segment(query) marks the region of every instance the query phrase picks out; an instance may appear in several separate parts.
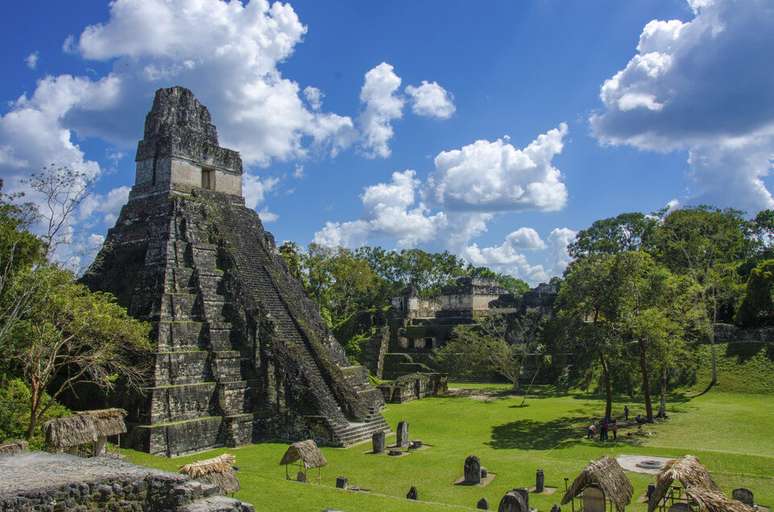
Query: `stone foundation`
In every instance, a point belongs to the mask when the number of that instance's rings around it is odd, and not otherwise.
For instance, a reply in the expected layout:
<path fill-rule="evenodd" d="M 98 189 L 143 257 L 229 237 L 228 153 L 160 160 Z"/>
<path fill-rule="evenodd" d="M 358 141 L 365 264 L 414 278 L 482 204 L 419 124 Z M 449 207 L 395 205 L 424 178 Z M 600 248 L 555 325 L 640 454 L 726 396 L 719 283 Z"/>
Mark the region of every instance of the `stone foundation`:
<path fill-rule="evenodd" d="M 64 454 L 51 454 L 43 452 L 30 452 L 9 456 L 0 456 L 0 512 L 89 512 L 95 510 L 106 510 L 121 512 L 254 512 L 253 506 L 234 499 L 218 496 L 217 486 L 201 483 L 182 475 L 164 472 L 138 466 L 116 459 L 101 457 L 86 459 Z"/>

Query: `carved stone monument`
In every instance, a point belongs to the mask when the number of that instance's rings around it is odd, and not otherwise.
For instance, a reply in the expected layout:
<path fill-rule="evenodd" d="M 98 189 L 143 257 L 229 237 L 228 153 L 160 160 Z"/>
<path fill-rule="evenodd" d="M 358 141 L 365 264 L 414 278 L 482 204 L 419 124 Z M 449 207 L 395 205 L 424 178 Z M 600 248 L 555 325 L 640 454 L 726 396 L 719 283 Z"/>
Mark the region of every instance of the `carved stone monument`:
<path fill-rule="evenodd" d="M 498 508 L 498 512 L 529 512 L 528 499 L 528 492 L 526 499 L 524 493 L 519 492 L 519 490 L 515 489 L 504 495 L 499 504 Z"/>
<path fill-rule="evenodd" d="M 386 435 L 384 431 L 374 432 L 372 436 L 372 441 L 373 453 L 381 453 L 384 451 L 386 443 Z"/>
<path fill-rule="evenodd" d="M 535 491 L 537 493 L 542 493 L 544 490 L 544 484 L 545 482 L 544 473 L 542 469 L 538 469 L 536 472 L 536 476 Z"/>
<path fill-rule="evenodd" d="M 485 499 L 487 498 L 481 498 L 477 503 L 476 508 L 480 510 L 487 510 L 489 509 L 489 505 L 487 500 Z"/>
<path fill-rule="evenodd" d="M 408 422 L 404 421 L 399 421 L 397 429 L 397 446 L 403 448 L 408 447 L 409 443 L 409 439 Z"/>
<path fill-rule="evenodd" d="M 299 281 L 291 275 L 275 247 L 273 236 L 264 229 L 257 212 L 244 206 L 242 191 L 242 162 L 238 152 L 221 147 L 208 110 L 184 87 L 157 90 L 136 155 L 136 178 L 128 200 L 95 260 L 81 280 L 93 290 L 110 291 L 132 316 L 151 323 L 155 350 L 147 391 L 142 397 L 119 392 L 120 406 L 128 411 L 129 434 L 121 439 L 127 445 L 143 451 L 170 456 L 222 446 L 242 445 L 261 438 L 306 439 L 342 446 L 369 439 L 374 432 L 390 430 L 379 412 L 384 402 L 381 393 L 370 385 L 363 367 L 351 367 L 340 344 L 333 338 L 314 303 L 307 298 Z"/>
<path fill-rule="evenodd" d="M 471 455 L 466 458 L 464 464 L 464 484 L 481 484 L 481 466 L 479 458 L 477 456 Z"/>

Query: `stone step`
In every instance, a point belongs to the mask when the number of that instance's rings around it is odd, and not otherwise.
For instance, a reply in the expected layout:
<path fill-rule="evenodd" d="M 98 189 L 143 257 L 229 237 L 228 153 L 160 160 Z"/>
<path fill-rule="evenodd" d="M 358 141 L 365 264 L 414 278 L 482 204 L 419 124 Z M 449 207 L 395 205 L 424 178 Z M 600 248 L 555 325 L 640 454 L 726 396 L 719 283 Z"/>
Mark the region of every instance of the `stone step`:
<path fill-rule="evenodd" d="M 160 351 L 190 350 L 194 348 L 205 346 L 205 333 L 204 328 L 205 324 L 199 321 L 180 321 L 164 320 L 157 323 L 155 327 L 157 331 L 158 347 Z"/>

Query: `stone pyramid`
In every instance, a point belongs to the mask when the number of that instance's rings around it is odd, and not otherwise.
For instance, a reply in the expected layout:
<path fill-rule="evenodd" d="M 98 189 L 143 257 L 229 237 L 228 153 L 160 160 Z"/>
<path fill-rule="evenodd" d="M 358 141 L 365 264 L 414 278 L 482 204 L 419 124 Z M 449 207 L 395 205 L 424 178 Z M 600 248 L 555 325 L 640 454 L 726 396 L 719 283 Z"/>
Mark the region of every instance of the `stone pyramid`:
<path fill-rule="evenodd" d="M 374 432 L 389 430 L 380 412 L 384 402 L 380 392 L 369 384 L 367 369 L 350 365 L 340 344 L 331 335 L 314 304 L 278 255 L 272 234 L 264 230 L 257 212 L 245 207 L 242 192 L 242 162 L 238 153 L 221 147 L 208 110 L 184 87 L 157 90 L 136 155 L 136 179 L 128 200 L 99 253 L 82 280 L 92 289 L 112 292 L 132 316 L 151 322 L 156 349 L 150 386 L 142 396 L 122 396 L 122 405 L 128 409 L 130 432 L 124 443 L 143 451 L 171 456 L 221 446 L 235 446 L 263 439 L 295 440 L 312 438 L 323 444 L 345 446 L 369 439 Z"/>

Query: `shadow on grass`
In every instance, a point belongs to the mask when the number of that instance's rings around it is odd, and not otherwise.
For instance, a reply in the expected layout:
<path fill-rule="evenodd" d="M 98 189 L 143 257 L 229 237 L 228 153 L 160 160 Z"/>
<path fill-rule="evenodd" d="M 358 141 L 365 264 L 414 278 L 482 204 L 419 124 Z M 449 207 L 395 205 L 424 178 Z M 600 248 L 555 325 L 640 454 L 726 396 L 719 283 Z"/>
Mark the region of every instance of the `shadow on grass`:
<path fill-rule="evenodd" d="M 590 446 L 609 448 L 628 446 L 636 446 L 642 444 L 642 439 L 635 435 L 634 431 L 629 429 L 620 429 L 618 438 L 614 440 L 611 432 L 609 441 L 586 440 L 586 427 L 593 419 L 574 416 L 558 418 L 554 420 L 543 422 L 526 419 L 516 421 L 493 427 L 492 432 L 492 440 L 486 444 L 495 449 L 516 449 L 533 450 L 564 449 L 580 444 L 586 444 Z"/>
<path fill-rule="evenodd" d="M 545 422 L 526 419 L 516 421 L 493 427 L 492 432 L 492 440 L 487 444 L 495 449 L 511 449 L 542 450 L 551 449 L 561 443 L 572 442 L 582 442 L 584 431 L 582 425 L 591 421 L 577 417 L 564 417 Z"/>
<path fill-rule="evenodd" d="M 737 363 L 741 364 L 751 359 L 757 354 L 765 349 L 765 355 L 769 360 L 774 361 L 774 344 L 770 343 L 746 342 L 744 343 L 729 343 L 726 348 L 726 357 L 731 357 L 736 358 Z"/>
<path fill-rule="evenodd" d="M 604 402 L 605 398 L 604 394 L 588 391 L 568 393 L 568 395 L 577 400 L 591 400 Z M 640 404 L 643 397 L 637 396 L 632 397 L 627 395 L 615 395 L 613 398 L 613 406 L 624 405 Z M 694 397 L 683 391 L 678 391 L 667 394 L 667 403 L 683 403 L 688 402 Z M 658 400 L 657 397 L 653 399 Z"/>

